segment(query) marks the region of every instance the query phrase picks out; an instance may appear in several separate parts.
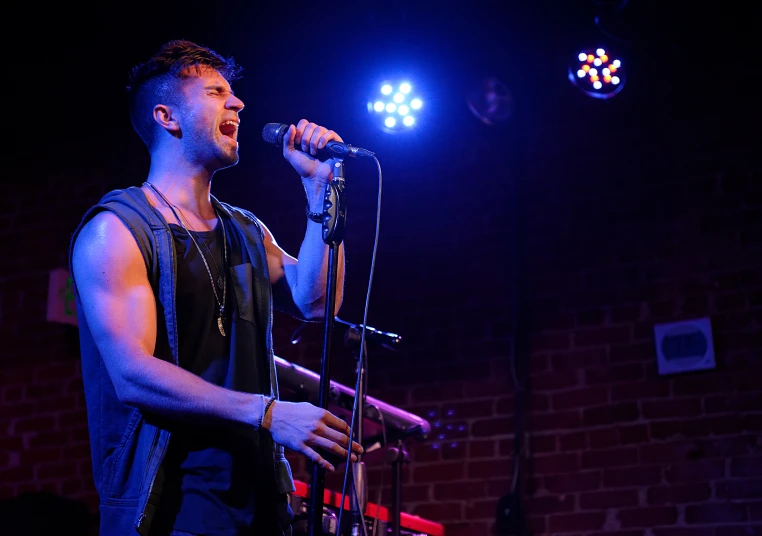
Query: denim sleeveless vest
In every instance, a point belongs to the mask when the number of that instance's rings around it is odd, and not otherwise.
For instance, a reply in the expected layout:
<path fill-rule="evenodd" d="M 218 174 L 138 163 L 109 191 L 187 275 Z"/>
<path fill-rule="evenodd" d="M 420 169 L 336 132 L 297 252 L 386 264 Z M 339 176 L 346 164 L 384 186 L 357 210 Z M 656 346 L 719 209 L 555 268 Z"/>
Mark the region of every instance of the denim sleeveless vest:
<path fill-rule="evenodd" d="M 79 296 L 73 279 L 77 307 L 83 379 L 86 399 L 94 481 L 99 497 L 101 535 L 138 533 L 147 536 L 160 496 L 156 478 L 169 443 L 171 434 L 138 410 L 119 401 L 83 314 Z M 131 231 L 143 256 L 156 299 L 158 322 L 154 357 L 178 364 L 178 343 L 175 301 L 176 257 L 172 233 L 166 220 L 148 201 L 141 189 L 133 186 L 126 189 L 111 191 L 87 211 L 72 236 L 69 251 L 69 268 L 73 278 L 71 262 L 74 241 L 85 224 L 97 213 L 107 210 L 117 215 Z M 231 334 L 237 347 L 262 348 L 267 354 L 270 372 L 270 396 L 279 397 L 272 341 L 272 290 L 270 284 L 262 229 L 253 213 L 219 201 L 212 195 L 212 202 L 219 215 L 238 233 L 250 262 L 230 268 L 239 312 L 237 321 L 242 327 Z M 285 493 L 295 491 L 291 470 L 281 445 L 275 444 L 273 455 L 278 492 Z"/>

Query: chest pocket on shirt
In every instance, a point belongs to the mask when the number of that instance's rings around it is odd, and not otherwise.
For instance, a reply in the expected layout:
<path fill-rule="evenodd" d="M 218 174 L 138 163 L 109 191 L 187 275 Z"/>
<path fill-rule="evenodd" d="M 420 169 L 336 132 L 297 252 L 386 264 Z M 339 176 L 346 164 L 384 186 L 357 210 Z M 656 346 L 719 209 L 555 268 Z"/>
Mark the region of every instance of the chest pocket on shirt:
<path fill-rule="evenodd" d="M 237 309 L 239 318 L 256 325 L 255 300 L 253 288 L 253 267 L 251 263 L 246 263 L 232 266 L 230 270 L 234 291 L 238 306 Z"/>

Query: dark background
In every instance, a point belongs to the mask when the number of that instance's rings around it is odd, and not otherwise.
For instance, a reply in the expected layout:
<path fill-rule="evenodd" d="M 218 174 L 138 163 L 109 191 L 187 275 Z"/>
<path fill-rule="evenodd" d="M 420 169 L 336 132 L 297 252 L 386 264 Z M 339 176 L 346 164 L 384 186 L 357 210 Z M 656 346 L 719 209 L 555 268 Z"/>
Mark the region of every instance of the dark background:
<path fill-rule="evenodd" d="M 499 499 L 512 489 L 522 495 L 522 511 L 532 534 L 616 534 L 633 536 L 762 534 L 762 395 L 760 367 L 760 325 L 762 321 L 759 8 L 756 4 L 629 1 L 616 13 L 616 3 L 575 0 L 566 2 L 362 2 L 257 4 L 253 3 L 136 3 L 114 6 L 24 4 L 7 9 L 4 18 L 2 185 L 0 218 L 6 251 L 0 272 L 0 427 L 0 496 L 18 501 L 31 492 L 49 493 L 98 511 L 92 485 L 75 327 L 46 322 L 48 272 L 65 265 L 69 237 L 86 208 L 109 189 L 142 183 L 148 155 L 129 125 L 124 90 L 129 69 L 168 39 L 188 38 L 234 58 L 247 69 L 234 88 L 243 101 L 239 165 L 217 174 L 214 195 L 252 210 L 271 228 L 284 248 L 296 253 L 304 227 L 302 187 L 277 150 L 260 139 L 265 122 L 296 123 L 302 116 L 336 130 L 347 142 L 376 151 L 383 173 L 381 220 L 367 324 L 403 335 L 401 350 L 369 349 L 370 395 L 432 420 L 434 435 L 409 445 L 411 461 L 404 474 L 403 509 L 445 526 L 447 536 L 493 533 Z M 372 161 L 347 161 L 347 283 L 341 319 L 362 323 L 373 250 L 379 181 Z M 717 369 L 660 377 L 655 366 L 654 323 L 711 317 Z M 425 93 L 425 121 L 405 136 L 390 137 L 368 123 L 367 95 L 379 77 L 405 72 Z M 628 76 L 623 92 L 609 100 L 589 99 L 566 80 L 566 61 L 582 47 L 601 44 L 620 53 Z M 516 108 L 508 120 L 488 127 L 468 111 L 465 96 L 486 76 L 498 77 L 511 91 Z M 320 323 L 302 328 L 298 344 L 290 344 L 299 322 L 276 315 L 276 354 L 317 371 L 323 342 Z M 378 455 L 367 457 L 371 497 L 389 506 L 389 468 Z M 336 329 L 331 377 L 353 386 L 353 360 Z M 14 505 L 8 515 L 26 524 L 62 519 L 60 511 L 39 503 L 30 512 Z M 516 432 L 525 444 L 518 483 L 513 483 Z M 308 482 L 310 473 L 300 457 L 292 458 L 297 477 Z M 326 481 L 329 489 L 341 488 L 341 471 Z"/>

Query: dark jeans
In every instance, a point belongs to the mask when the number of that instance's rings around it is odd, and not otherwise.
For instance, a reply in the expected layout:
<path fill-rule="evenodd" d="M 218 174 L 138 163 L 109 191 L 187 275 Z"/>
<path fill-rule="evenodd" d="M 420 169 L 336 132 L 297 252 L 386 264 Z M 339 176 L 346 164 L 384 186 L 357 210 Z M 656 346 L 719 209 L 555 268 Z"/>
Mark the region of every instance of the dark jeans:
<path fill-rule="evenodd" d="M 276 503 L 277 519 L 278 528 L 272 527 L 265 529 L 267 532 L 259 532 L 258 530 L 251 535 L 253 536 L 282 536 L 292 536 L 293 530 L 292 525 L 294 514 L 288 502 L 284 501 L 280 501 Z M 174 529 L 167 536 L 202 536 L 197 534 Z"/>

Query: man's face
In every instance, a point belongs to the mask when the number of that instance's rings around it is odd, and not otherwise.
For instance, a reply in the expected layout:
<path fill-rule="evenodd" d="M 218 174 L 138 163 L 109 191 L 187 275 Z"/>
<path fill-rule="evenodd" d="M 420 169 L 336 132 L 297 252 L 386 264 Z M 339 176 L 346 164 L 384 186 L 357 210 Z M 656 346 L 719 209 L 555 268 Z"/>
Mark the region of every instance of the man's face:
<path fill-rule="evenodd" d="M 189 76 L 181 84 L 184 104 L 179 110 L 179 118 L 185 156 L 191 161 L 207 168 L 212 171 L 235 165 L 238 161 L 238 129 L 240 122 L 238 114 L 244 107 L 243 102 L 234 95 L 229 83 L 216 70 L 209 68 L 191 68 L 184 73 Z"/>

